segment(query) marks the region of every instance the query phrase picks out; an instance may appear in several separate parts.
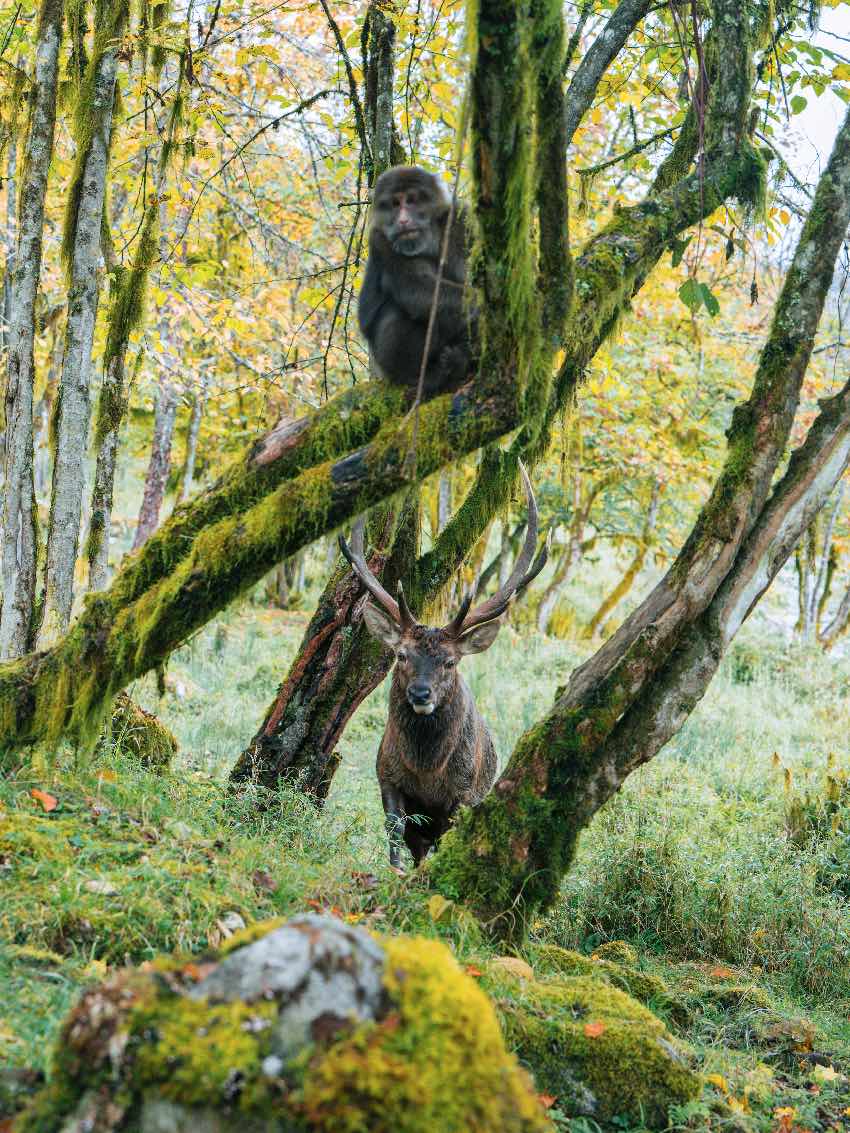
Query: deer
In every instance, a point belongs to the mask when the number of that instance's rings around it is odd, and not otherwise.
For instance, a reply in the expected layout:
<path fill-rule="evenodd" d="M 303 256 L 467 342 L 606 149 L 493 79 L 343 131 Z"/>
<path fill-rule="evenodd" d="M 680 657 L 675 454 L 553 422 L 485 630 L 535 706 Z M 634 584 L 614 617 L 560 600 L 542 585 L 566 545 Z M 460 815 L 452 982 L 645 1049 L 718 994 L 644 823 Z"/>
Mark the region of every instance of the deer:
<path fill-rule="evenodd" d="M 354 525 L 351 547 L 340 534 L 339 547 L 369 596 L 362 610 L 363 621 L 371 635 L 395 652 L 387 722 L 377 755 L 376 770 L 384 812 L 391 868 L 402 875 L 401 844 L 403 839 L 417 868 L 447 830 L 460 806 L 477 806 L 490 791 L 497 772 L 497 757 L 492 738 L 457 667 L 463 656 L 488 650 L 495 640 L 510 606 L 544 568 L 548 555 L 548 538 L 535 559 L 538 536 L 538 511 L 528 473 L 519 462 L 529 510 L 524 545 L 507 580 L 494 595 L 473 608 L 473 593 L 466 595 L 452 620 L 439 628 L 419 623 L 409 609 L 401 581 L 394 599 L 370 570 L 363 551 L 363 524 Z"/>

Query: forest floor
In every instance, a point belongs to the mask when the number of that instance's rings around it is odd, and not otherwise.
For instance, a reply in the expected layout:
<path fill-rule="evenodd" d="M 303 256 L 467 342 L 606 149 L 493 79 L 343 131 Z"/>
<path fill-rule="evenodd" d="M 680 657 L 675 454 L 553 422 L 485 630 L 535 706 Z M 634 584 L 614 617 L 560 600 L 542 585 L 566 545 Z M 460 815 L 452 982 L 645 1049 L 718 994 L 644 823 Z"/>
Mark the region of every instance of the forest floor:
<path fill-rule="evenodd" d="M 589 954 L 606 941 L 625 940 L 636 950 L 638 967 L 662 980 L 666 992 L 650 1005 L 693 1050 L 707 1082 L 702 1097 L 672 1114 L 675 1128 L 799 1131 L 850 1128 L 850 788 L 839 767 L 847 769 L 850 726 L 850 662 L 804 653 L 752 634 L 734 649 L 709 693 L 675 741 L 652 763 L 635 774 L 584 834 L 579 859 L 554 910 L 533 925 L 533 939 Z M 376 930 L 438 936 L 474 971 L 492 959 L 492 948 L 464 910 L 432 900 L 423 876 L 396 877 L 388 868 L 373 764 L 385 714 L 386 684 L 361 707 L 341 741 L 342 763 L 323 813 L 291 789 L 266 797 L 227 795 L 226 770 L 252 735 L 302 634 L 307 614 L 273 611 L 246 604 L 216 621 L 171 659 L 164 698 L 145 680 L 132 692 L 177 734 L 182 749 L 170 773 L 155 775 L 104 750 L 92 764 L 63 751 L 0 783 L 0 1060 L 9 1093 L 12 1068 L 45 1069 L 56 1028 L 81 987 L 116 965 L 140 962 L 166 950 L 198 951 L 216 945 L 241 923 L 321 909 Z M 545 709 L 583 651 L 576 644 L 517 634 L 508 627 L 490 652 L 463 664 L 501 755 Z M 580 1131 L 594 1123 L 560 1118 L 556 1101 L 551 1112 L 558 1128 Z M 0 1125 L 2 1129 L 4 1079 L 0 1073 Z"/>

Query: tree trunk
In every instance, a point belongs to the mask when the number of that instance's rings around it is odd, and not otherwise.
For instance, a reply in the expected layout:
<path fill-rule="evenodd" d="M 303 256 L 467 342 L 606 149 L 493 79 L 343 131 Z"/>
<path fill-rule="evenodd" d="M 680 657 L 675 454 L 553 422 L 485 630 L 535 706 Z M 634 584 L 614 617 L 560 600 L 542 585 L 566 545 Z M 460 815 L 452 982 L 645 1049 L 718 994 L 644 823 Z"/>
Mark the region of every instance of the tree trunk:
<path fill-rule="evenodd" d="M 5 256 L 2 307 L 2 331 L 0 331 L 0 344 L 5 351 L 7 346 L 12 314 L 12 289 L 15 266 L 15 257 L 17 242 L 17 220 L 16 215 L 17 193 L 17 135 L 16 124 L 13 125 L 8 144 L 6 192 Z"/>
<path fill-rule="evenodd" d="M 469 903 L 502 934 L 521 934 L 528 917 L 554 900 L 582 829 L 635 768 L 654 756 L 678 729 L 706 690 L 723 653 L 837 483 L 850 460 L 850 382 L 838 396 L 825 401 L 803 445 L 794 453 L 783 477 L 771 492 L 772 482 L 788 442 L 816 332 L 850 216 L 850 116 L 848 112 L 803 230 L 780 296 L 749 400 L 733 416 L 726 464 L 679 557 L 665 578 L 594 656 L 577 670 L 547 716 L 521 738 L 504 772 L 483 805 L 464 814 L 431 866 L 436 883 L 448 894 Z M 735 29 L 731 11 L 717 24 L 720 35 Z M 719 58 L 735 59 L 730 42 Z"/>
<path fill-rule="evenodd" d="M 617 584 L 602 602 L 588 624 L 585 635 L 589 639 L 604 631 L 604 624 L 623 600 L 630 592 L 645 562 L 647 553 L 653 544 L 660 496 L 657 480 L 653 485 L 644 528 L 636 551 L 628 567 Z"/>
<path fill-rule="evenodd" d="M 180 497 L 181 502 L 185 501 L 191 496 L 194 486 L 194 477 L 196 461 L 198 437 L 203 416 L 206 390 L 206 377 L 202 374 L 199 387 L 194 393 L 191 414 L 187 436 L 186 451 Z"/>
<path fill-rule="evenodd" d="M 169 378 L 162 374 L 157 393 L 151 453 L 145 480 L 143 496 L 137 527 L 133 542 L 132 549 L 137 550 L 149 537 L 158 526 L 161 507 L 164 499 L 171 463 L 171 453 L 178 398 L 176 389 Z"/>
<path fill-rule="evenodd" d="M 101 231 L 110 150 L 118 61 L 118 45 L 115 40 L 123 25 L 123 15 L 106 20 L 110 27 L 108 40 L 104 29 L 97 33 L 95 50 L 78 94 L 77 163 L 66 216 L 65 247 L 69 271 L 69 282 L 64 360 L 52 426 L 55 445 L 45 579 L 44 614 L 38 643 L 44 648 L 69 627 L 74 591 L 74 577 L 79 541 L 90 418 L 90 383 L 94 329 L 99 297 L 98 271 L 101 257 Z"/>
<path fill-rule="evenodd" d="M 159 161 L 154 194 L 146 207 L 131 267 L 127 270 L 119 266 L 113 267 L 106 347 L 103 360 L 104 374 L 99 400 L 94 435 L 96 466 L 91 502 L 91 520 L 86 550 L 89 567 L 89 590 L 105 589 L 107 577 L 110 531 L 120 431 L 127 407 L 126 364 L 130 335 L 141 324 L 148 277 L 158 251 L 158 222 L 169 157 L 174 151 L 173 141 L 180 114 L 183 71 L 181 67 Z"/>
<path fill-rule="evenodd" d="M 253 781 L 272 789 L 281 779 L 292 782 L 319 803 L 325 799 L 340 760 L 337 745 L 343 729 L 363 699 L 384 679 L 393 660 L 392 653 L 372 638 L 361 621 L 365 599 L 363 588 L 346 564 L 339 566 L 326 586 L 295 659 L 260 728 L 232 771 L 231 782 Z M 392 509 L 382 509 L 370 566 L 386 586 L 394 587 L 415 558 L 419 523 L 418 507 L 415 494 L 403 506 L 397 521 Z"/>
<path fill-rule="evenodd" d="M 3 599 L 0 620 L 0 658 L 18 657 L 30 644 L 35 602 L 36 560 L 36 516 L 33 506 L 33 413 L 35 305 L 41 266 L 44 207 L 48 172 L 53 150 L 59 58 L 63 13 L 60 0 L 42 0 L 38 25 L 38 41 L 21 188 L 17 246 L 8 331 L 7 381 L 5 395 L 5 446 L 2 555 Z"/>

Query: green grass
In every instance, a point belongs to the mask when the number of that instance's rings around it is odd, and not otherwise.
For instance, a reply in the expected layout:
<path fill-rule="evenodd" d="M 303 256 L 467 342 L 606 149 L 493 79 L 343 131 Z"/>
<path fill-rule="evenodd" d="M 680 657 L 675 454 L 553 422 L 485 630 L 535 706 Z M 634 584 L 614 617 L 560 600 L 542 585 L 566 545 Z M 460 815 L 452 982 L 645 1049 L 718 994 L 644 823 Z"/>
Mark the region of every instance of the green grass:
<path fill-rule="evenodd" d="M 632 776 L 583 837 L 578 861 L 556 907 L 536 924 L 526 957 L 533 963 L 536 945 L 552 942 L 589 953 L 605 940 L 629 940 L 640 953 L 640 967 L 660 978 L 669 990 L 654 1005 L 711 1075 L 702 1099 L 677 1115 L 677 1125 L 705 1129 L 718 1126 L 781 1132 L 848 1125 L 849 1083 L 816 1064 L 850 1074 L 850 799 L 838 790 L 850 729 L 850 664 L 792 652 L 751 636 L 725 664 L 713 687 L 676 740 L 653 762 Z M 259 721 L 301 637 L 308 615 L 249 606 L 233 609 L 171 658 L 166 695 L 160 702 L 151 679 L 132 691 L 146 708 L 154 709 L 179 738 L 181 752 L 171 773 L 159 777 L 105 751 L 94 765 L 76 765 L 70 752 L 36 762 L 16 777 L 0 781 L 0 1065 L 43 1068 L 51 1036 L 82 984 L 102 977 L 108 966 L 147 960 L 161 951 L 198 951 L 228 935 L 237 916 L 246 922 L 316 908 L 385 931 L 428 933 L 447 940 L 464 964 L 485 964 L 492 950 L 470 917 L 451 907 L 434 921 L 425 877 L 388 871 L 374 759 L 386 711 L 386 687 L 374 694 L 355 715 L 340 744 L 344 759 L 323 813 L 289 789 L 260 799 L 227 793 L 224 776 Z M 501 755 L 547 707 L 580 655 L 580 647 L 503 630 L 493 650 L 463 664 Z M 34 787 L 55 794 L 59 805 L 48 815 L 29 793 Z M 777 1109 L 794 1109 L 791 1126 L 782 1131 Z"/>

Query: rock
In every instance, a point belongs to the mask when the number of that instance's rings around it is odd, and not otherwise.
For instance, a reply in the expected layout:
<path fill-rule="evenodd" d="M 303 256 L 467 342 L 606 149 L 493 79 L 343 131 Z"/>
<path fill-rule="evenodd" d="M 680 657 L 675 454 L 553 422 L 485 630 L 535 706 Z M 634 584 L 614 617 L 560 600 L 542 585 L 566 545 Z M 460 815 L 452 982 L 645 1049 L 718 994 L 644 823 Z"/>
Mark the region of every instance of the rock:
<path fill-rule="evenodd" d="M 565 1115 L 589 1117 L 599 1124 L 638 1124 L 653 1129 L 667 1126 L 670 1106 L 688 1101 L 701 1091 L 701 1078 L 690 1069 L 685 1051 L 674 1042 L 661 1020 L 629 996 L 594 975 L 578 975 L 533 982 L 511 982 L 511 996 L 497 996 L 507 1042 L 525 1065 L 533 1068 L 537 1089 L 557 1098 L 557 1106 Z"/>
<path fill-rule="evenodd" d="M 52 1079 L 19 1120 L 17 1133 L 236 1133 L 435 1133 L 549 1133 L 551 1126 L 526 1074 L 506 1050 L 493 1007 L 475 981 L 462 972 L 445 946 L 434 940 L 374 937 L 326 916 L 305 916 L 264 929 L 255 926 L 228 942 L 222 954 L 183 961 L 167 960 L 120 972 L 85 994 L 66 1020 L 55 1049 Z"/>
<path fill-rule="evenodd" d="M 613 942 L 608 946 L 602 946 L 589 958 L 579 953 L 552 945 L 539 946 L 535 954 L 535 966 L 540 976 L 586 975 L 621 989 L 645 1005 L 667 1006 L 670 999 L 667 989 L 659 978 L 632 965 L 638 964 L 637 953 L 625 942 Z M 611 956 L 620 956 L 623 960 L 614 960 Z"/>

